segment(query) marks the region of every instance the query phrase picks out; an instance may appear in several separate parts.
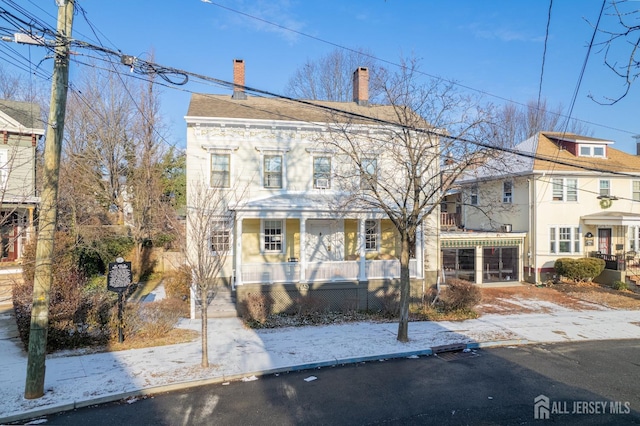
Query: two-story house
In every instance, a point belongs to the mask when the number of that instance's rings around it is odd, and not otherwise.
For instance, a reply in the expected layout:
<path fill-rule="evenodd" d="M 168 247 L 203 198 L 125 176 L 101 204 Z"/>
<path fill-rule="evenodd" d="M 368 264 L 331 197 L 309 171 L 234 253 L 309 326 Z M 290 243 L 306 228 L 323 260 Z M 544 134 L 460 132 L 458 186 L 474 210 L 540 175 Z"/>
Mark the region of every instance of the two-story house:
<path fill-rule="evenodd" d="M 212 194 L 221 191 L 227 193 L 229 210 L 221 213 L 221 217 L 230 217 L 227 230 L 214 229 L 211 234 L 213 257 L 218 249 L 229 252 L 222 277 L 237 291 L 238 303 L 251 292 L 270 293 L 277 311 L 292 309 L 298 296 L 312 294 L 335 309 L 371 309 L 400 277 L 398 232 L 382 210 L 366 209 L 357 204 L 339 207 L 337 201 L 342 195 L 337 172 L 347 166 L 347 161 L 322 142 L 336 123 L 358 127 L 356 131 L 373 141 L 385 127 L 366 118 L 396 120 L 392 107 L 373 105 L 368 102 L 368 70 L 360 67 L 354 74 L 354 101 L 302 103 L 285 99 L 249 96 L 244 92 L 245 70 L 243 60 L 234 60 L 235 91 L 230 95 L 193 94 L 187 114 L 187 175 L 188 195 L 195 182 L 206 182 Z M 434 283 L 437 270 L 438 251 L 434 241 L 423 241 L 423 232 L 419 232 L 410 265 L 413 294 L 421 295 L 426 277 Z M 386 153 L 373 149 L 364 160 L 369 179 L 373 179 L 384 165 Z"/>
<path fill-rule="evenodd" d="M 0 136 L 2 140 L 0 147 L 0 219 L 1 261 L 15 261 L 20 259 L 24 246 L 33 233 L 34 213 L 40 201 L 36 194 L 35 176 L 36 172 L 36 165 L 35 156 L 37 143 L 44 134 L 44 130 L 41 126 L 40 109 L 36 103 L 0 100 Z"/>
<path fill-rule="evenodd" d="M 468 266 L 487 276 L 498 273 L 508 264 L 511 270 L 519 257 L 521 281 L 540 282 L 553 277 L 555 260 L 561 257 L 597 256 L 607 260 L 607 270 L 598 278 L 604 282 L 622 280 L 637 275 L 633 268 L 637 262 L 636 253 L 639 247 L 640 217 L 640 156 L 632 155 L 613 148 L 613 141 L 565 133 L 541 132 L 514 147 L 514 152 L 502 153 L 461 179 L 463 207 L 460 220 L 466 230 L 511 234 L 527 235 L 518 251 L 516 244 L 506 248 L 492 247 L 487 256 L 500 251 L 501 256 L 491 262 L 478 258 L 483 264 Z"/>

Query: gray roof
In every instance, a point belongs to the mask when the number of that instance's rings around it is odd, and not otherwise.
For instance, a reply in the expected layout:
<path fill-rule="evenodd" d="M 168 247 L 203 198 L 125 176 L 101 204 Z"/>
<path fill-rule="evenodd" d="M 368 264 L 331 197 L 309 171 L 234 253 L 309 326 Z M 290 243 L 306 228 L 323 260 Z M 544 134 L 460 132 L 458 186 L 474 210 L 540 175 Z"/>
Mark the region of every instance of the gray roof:
<path fill-rule="evenodd" d="M 30 129 L 42 129 L 42 124 L 40 114 L 40 107 L 37 103 L 6 100 L 0 100 L 0 111 L 1 111 L 20 123 L 23 126 Z"/>
<path fill-rule="evenodd" d="M 328 122 L 334 122 L 366 124 L 376 124 L 366 118 L 382 120 L 386 122 L 398 123 L 398 114 L 395 106 L 379 105 L 373 105 L 361 106 L 354 102 L 303 101 L 301 102 L 277 98 L 266 98 L 249 96 L 245 99 L 234 99 L 228 95 L 192 94 L 187 116 L 191 117 L 230 118 L 283 121 L 297 121 L 317 123 Z M 335 111 L 343 111 L 350 114 L 341 114 Z M 408 120 L 402 120 L 406 125 Z M 425 122 L 420 123 L 426 126 Z"/>

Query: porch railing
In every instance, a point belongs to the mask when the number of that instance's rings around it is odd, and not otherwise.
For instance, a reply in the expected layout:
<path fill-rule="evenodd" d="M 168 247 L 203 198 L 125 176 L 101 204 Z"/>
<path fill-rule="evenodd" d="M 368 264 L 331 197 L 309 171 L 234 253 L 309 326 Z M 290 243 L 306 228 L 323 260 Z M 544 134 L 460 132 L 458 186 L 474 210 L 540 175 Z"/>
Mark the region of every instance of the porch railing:
<path fill-rule="evenodd" d="M 448 213 L 444 212 L 442 213 L 441 214 L 441 227 L 444 228 L 456 228 L 461 225 L 460 224 L 460 214 L 458 213 Z"/>
<path fill-rule="evenodd" d="M 618 270 L 622 271 L 626 269 L 626 260 L 624 255 L 615 255 L 597 252 L 591 252 L 589 257 L 593 257 L 603 259 L 605 262 L 605 269 Z"/>
<path fill-rule="evenodd" d="M 242 264 L 242 282 L 247 283 L 295 283 L 300 281 L 300 273 L 301 263 L 295 262 L 284 262 L 280 263 L 250 263 Z M 360 261 L 337 261 L 335 262 L 310 262 L 306 264 L 305 275 L 307 282 L 355 281 L 360 278 Z M 370 279 L 391 279 L 400 278 L 400 262 L 396 260 L 370 260 L 365 262 L 365 278 Z M 410 259 L 409 269 L 411 278 L 419 277 L 417 259 Z"/>

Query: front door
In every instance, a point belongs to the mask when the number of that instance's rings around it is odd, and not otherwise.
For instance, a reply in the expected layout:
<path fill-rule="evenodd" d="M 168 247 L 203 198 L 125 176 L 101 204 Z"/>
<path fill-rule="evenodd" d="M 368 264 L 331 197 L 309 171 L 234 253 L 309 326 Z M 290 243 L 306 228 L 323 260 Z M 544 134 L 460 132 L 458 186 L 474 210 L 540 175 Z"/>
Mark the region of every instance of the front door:
<path fill-rule="evenodd" d="M 611 254 L 611 240 L 612 232 L 611 228 L 599 228 L 598 231 L 598 251 L 603 254 Z"/>
<path fill-rule="evenodd" d="M 307 259 L 311 262 L 336 261 L 343 260 L 342 254 L 343 248 L 342 238 L 343 233 L 339 226 L 341 222 L 333 220 L 308 220 L 306 224 L 306 253 Z"/>

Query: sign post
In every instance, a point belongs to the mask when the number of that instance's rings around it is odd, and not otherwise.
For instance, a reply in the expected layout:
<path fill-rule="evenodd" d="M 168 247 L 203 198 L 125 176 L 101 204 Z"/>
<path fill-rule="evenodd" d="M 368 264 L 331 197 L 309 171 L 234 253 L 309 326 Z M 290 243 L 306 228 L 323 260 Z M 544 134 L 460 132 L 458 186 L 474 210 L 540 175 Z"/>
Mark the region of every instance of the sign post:
<path fill-rule="evenodd" d="M 119 341 L 121 344 L 124 340 L 123 331 L 123 294 L 129 287 L 132 281 L 131 262 L 125 262 L 123 258 L 119 257 L 115 262 L 110 262 L 108 266 L 107 286 L 108 290 L 118 292 L 118 329 Z"/>

